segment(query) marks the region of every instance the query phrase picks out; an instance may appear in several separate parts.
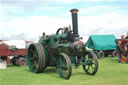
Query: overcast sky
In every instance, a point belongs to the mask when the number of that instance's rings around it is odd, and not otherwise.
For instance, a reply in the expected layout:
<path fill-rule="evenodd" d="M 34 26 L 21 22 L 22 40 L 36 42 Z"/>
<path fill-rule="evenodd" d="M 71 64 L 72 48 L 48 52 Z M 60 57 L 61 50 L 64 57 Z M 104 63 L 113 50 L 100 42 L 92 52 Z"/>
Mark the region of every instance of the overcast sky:
<path fill-rule="evenodd" d="M 79 10 L 78 15 L 79 36 L 80 34 L 82 37 L 83 35 L 85 42 L 89 35 L 109 34 L 113 34 L 117 37 L 118 37 L 122 34 L 128 32 L 128 0 L 0 0 L 0 39 L 6 39 L 4 40 L 11 39 L 18 39 L 33 40 L 37 40 L 40 38 L 38 37 L 42 35 L 42 32 L 46 32 L 46 34 L 55 34 L 55 33 L 58 28 L 67 26 L 72 25 L 71 17 L 71 13 L 68 11 L 72 9 L 72 8 L 76 8 Z"/>

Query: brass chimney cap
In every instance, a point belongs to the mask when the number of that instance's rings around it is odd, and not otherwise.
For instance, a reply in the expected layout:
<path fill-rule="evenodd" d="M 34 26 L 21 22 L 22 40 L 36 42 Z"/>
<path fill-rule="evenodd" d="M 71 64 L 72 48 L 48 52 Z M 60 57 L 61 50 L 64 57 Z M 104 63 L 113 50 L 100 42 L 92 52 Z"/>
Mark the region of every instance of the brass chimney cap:
<path fill-rule="evenodd" d="M 76 13 L 80 10 L 76 9 L 71 9 L 70 12 L 75 13 Z"/>

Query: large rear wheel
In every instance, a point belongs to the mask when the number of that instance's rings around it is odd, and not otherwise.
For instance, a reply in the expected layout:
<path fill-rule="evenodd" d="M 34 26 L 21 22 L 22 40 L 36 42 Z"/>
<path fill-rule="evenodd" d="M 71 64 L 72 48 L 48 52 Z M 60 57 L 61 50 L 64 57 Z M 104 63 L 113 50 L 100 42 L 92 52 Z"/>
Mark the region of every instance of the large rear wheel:
<path fill-rule="evenodd" d="M 95 54 L 91 51 L 87 51 L 83 57 L 82 60 L 83 68 L 86 73 L 91 75 L 95 75 L 98 69 L 98 60 Z"/>
<path fill-rule="evenodd" d="M 58 55 L 57 66 L 57 70 L 61 78 L 68 79 L 69 79 L 72 73 L 72 67 L 70 59 L 68 55 L 64 53 L 60 53 L 59 57 Z"/>
<path fill-rule="evenodd" d="M 28 55 L 27 53 L 28 57 L 27 55 L 27 60 L 30 71 L 36 73 L 40 73 L 44 71 L 45 69 L 45 55 L 44 48 L 41 44 L 37 43 L 33 43 L 35 44 L 31 44 L 28 49 Z"/>

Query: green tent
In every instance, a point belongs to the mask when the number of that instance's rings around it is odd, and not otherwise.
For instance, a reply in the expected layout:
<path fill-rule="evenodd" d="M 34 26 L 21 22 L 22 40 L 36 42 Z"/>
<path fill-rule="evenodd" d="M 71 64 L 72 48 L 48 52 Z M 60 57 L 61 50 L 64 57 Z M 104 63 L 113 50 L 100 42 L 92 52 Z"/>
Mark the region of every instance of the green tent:
<path fill-rule="evenodd" d="M 88 40 L 86 44 L 87 47 L 92 49 L 99 50 L 111 50 L 116 49 L 116 42 L 115 44 L 116 37 L 113 35 L 91 35 Z"/>

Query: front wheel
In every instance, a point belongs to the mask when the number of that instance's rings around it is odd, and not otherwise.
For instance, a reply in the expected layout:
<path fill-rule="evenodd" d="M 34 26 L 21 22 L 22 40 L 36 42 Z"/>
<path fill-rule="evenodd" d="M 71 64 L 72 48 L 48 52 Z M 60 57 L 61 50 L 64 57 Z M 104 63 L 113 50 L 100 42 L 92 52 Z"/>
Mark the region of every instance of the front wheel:
<path fill-rule="evenodd" d="M 91 51 L 87 51 L 83 57 L 82 59 L 83 69 L 87 74 L 91 75 L 95 75 L 98 70 L 98 60 L 95 54 Z"/>
<path fill-rule="evenodd" d="M 58 72 L 60 77 L 65 79 L 69 79 L 72 73 L 72 67 L 70 59 L 68 55 L 64 53 L 60 53 L 59 57 L 58 55 L 57 66 L 57 70 Z"/>

